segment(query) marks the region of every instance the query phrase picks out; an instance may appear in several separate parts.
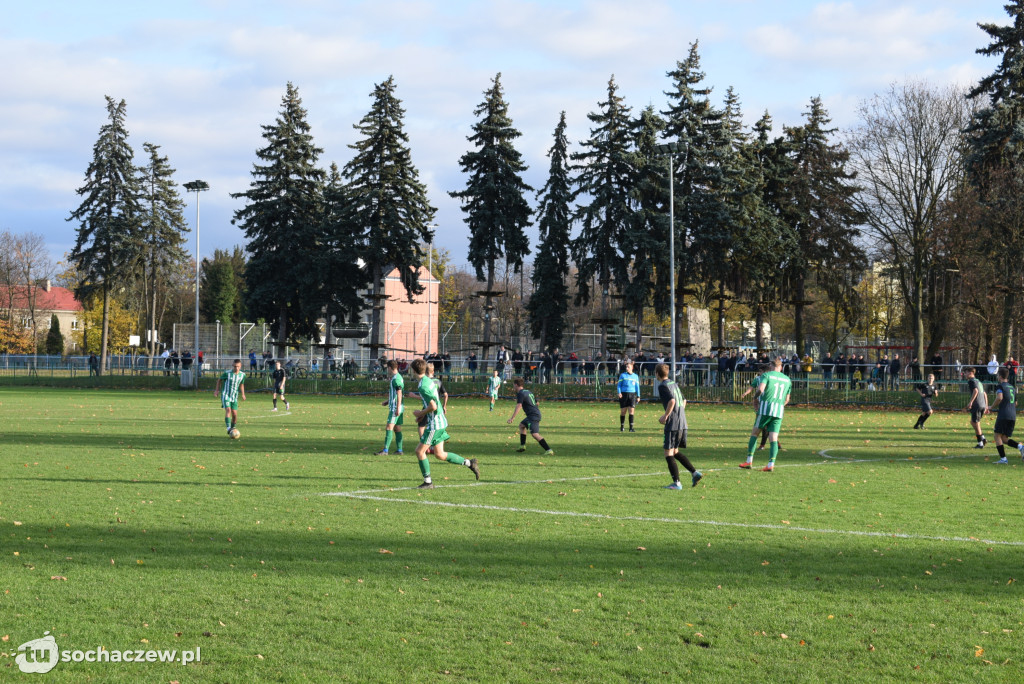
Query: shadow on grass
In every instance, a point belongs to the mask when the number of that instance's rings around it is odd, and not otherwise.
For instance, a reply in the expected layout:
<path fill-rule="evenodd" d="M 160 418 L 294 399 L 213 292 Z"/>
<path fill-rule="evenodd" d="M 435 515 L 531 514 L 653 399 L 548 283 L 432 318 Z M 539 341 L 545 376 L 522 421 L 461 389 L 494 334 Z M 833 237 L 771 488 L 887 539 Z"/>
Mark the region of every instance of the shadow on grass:
<path fill-rule="evenodd" d="M 534 586 L 569 586 L 622 581 L 641 582 L 655 592 L 695 578 L 731 589 L 781 582 L 791 589 L 820 593 L 841 590 L 884 592 L 912 591 L 939 597 L 959 596 L 987 600 L 1020 600 L 1020 583 L 1006 582 L 1024 561 L 1024 549 L 1001 547 L 991 550 L 983 543 L 880 539 L 862 540 L 766 533 L 761 530 L 712 531 L 697 527 L 680 527 L 670 535 L 642 523 L 607 535 L 601 523 L 554 527 L 517 526 L 522 519 L 505 517 L 500 525 L 471 525 L 472 515 L 449 515 L 443 529 L 428 529 L 429 516 L 415 514 L 409 519 L 388 520 L 385 531 L 352 528 L 309 532 L 304 522 L 293 530 L 252 530 L 251 525 L 195 526 L 182 521 L 180 529 L 162 528 L 137 529 L 131 525 L 77 525 L 67 528 L 25 525 L 37 545 L 21 549 L 19 558 L 4 558 L 5 572 L 21 572 L 29 565 L 39 566 L 41 574 L 57 573 L 70 576 L 79 568 L 150 577 L 159 571 L 233 573 L 247 578 L 253 572 L 319 578 L 355 576 L 367 580 L 435 576 L 441 581 L 470 576 L 475 585 L 525 581 Z M 337 518 L 329 512 L 317 522 L 336 523 Z M 405 533 L 411 527 L 424 532 L 414 535 Z"/>

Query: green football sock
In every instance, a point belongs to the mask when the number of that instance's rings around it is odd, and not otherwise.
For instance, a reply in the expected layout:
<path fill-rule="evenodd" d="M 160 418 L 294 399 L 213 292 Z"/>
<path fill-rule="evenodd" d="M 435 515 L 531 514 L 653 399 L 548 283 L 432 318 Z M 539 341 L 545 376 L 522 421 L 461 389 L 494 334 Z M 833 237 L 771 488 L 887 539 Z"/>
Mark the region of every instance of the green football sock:
<path fill-rule="evenodd" d="M 464 465 L 466 460 L 462 457 L 455 453 L 447 452 L 446 457 L 447 462 L 457 465 Z"/>
<path fill-rule="evenodd" d="M 391 430 L 386 430 L 385 439 L 384 449 L 385 451 L 389 450 L 392 440 L 394 436 L 394 432 Z"/>
<path fill-rule="evenodd" d="M 395 440 L 396 448 L 399 452 L 403 450 L 403 432 L 395 430 Z"/>
<path fill-rule="evenodd" d="M 769 449 L 770 456 L 769 463 L 774 466 L 779 449 L 779 445 L 778 441 L 771 441 Z"/>
<path fill-rule="evenodd" d="M 748 457 L 752 458 L 754 454 L 757 441 L 757 436 L 750 436 L 748 443 Z"/>
<path fill-rule="evenodd" d="M 418 461 L 419 467 L 424 478 L 430 477 L 430 464 L 429 459 L 424 458 Z"/>
<path fill-rule="evenodd" d="M 225 416 L 225 423 L 226 427 L 230 428 L 231 424 L 231 421 L 230 416 Z"/>

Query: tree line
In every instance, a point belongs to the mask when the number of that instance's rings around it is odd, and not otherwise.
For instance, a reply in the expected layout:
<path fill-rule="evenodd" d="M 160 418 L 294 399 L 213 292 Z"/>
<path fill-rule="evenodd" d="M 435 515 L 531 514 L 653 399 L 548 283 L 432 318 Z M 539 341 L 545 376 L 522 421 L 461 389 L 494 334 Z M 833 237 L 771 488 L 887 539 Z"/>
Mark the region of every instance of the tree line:
<path fill-rule="evenodd" d="M 561 347 L 571 313 L 585 306 L 602 334 L 600 354 L 608 355 L 607 332 L 617 323 L 630 322 L 640 345 L 644 325 L 664 323 L 669 298 L 714 310 L 718 345 L 733 337 L 728 320 L 753 319 L 754 346 L 766 348 L 764 320 L 794 339 L 800 356 L 810 333 L 834 349 L 856 331 L 909 337 L 919 358 L 931 357 L 948 339 L 970 337 L 972 349 L 1011 354 L 1024 267 L 1019 256 L 1024 235 L 1020 164 L 1024 102 L 1022 0 L 1007 4 L 1012 26 L 980 25 L 993 41 L 978 52 L 1001 57 L 998 68 L 967 92 L 916 82 L 899 84 L 861 104 L 857 126 L 839 133 L 820 98 L 810 98 L 799 124 L 776 128 L 768 111 L 747 127 L 738 94 L 730 87 L 717 102 L 702 70 L 698 42 L 668 73 L 663 105 L 634 109 L 624 99 L 613 76 L 589 119 L 588 135 L 571 145 L 563 111 L 553 129 L 546 180 L 540 189 L 530 187 L 499 72 L 485 90 L 459 163 L 466 185 L 449 193 L 460 202 L 470 237 L 467 255 L 476 289 L 441 257 L 443 310 L 466 321 L 469 310 L 482 321 L 484 349 L 498 344 L 492 324 L 511 297 L 508 279 L 529 274 L 530 293 L 514 303 L 541 349 Z M 375 86 L 348 163 L 324 167 L 296 87 L 289 82 L 276 119 L 264 127 L 249 188 L 232 196 L 244 202 L 232 219 L 247 238 L 244 247 L 204 262 L 204 315 L 228 321 L 245 316 L 269 322 L 281 347 L 319 334 L 318 320 L 355 322 L 370 311 L 370 347 L 382 349 L 383 278 L 397 267 L 408 297 L 423 291 L 418 277 L 434 232 L 435 210 L 414 164 L 393 77 Z M 149 142 L 144 165 L 135 166 L 125 127 L 125 103 L 107 98 L 108 121 L 101 129 L 80 194 L 83 202 L 68 218 L 79 226 L 72 254 L 78 296 L 103 307 L 100 348 L 106 350 L 108 309 L 113 288 L 133 287 L 146 329 L 159 329 L 187 261 L 181 196 L 167 159 Z M 892 284 L 882 304 L 874 281 Z M 539 235 L 532 256 L 527 231 L 534 225 Z M 675 262 L 669 263 L 669 236 L 675 237 Z"/>

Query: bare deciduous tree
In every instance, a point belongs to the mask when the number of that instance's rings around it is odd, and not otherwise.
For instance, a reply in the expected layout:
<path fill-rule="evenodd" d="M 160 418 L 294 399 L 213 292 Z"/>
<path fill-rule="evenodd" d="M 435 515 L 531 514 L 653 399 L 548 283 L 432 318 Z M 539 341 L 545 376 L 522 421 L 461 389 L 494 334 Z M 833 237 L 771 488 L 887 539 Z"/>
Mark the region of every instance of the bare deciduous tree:
<path fill-rule="evenodd" d="M 910 316 L 915 352 L 919 359 L 926 359 L 925 340 L 926 317 L 930 319 L 929 355 L 939 348 L 948 304 L 929 295 L 937 281 L 948 282 L 942 275 L 956 268 L 955 255 L 948 252 L 943 236 L 948 227 L 945 212 L 963 179 L 964 129 L 971 117 L 972 107 L 963 90 L 954 86 L 936 87 L 921 81 L 891 85 L 888 91 L 862 103 L 859 110 L 860 124 L 850 135 L 851 160 L 862 187 L 858 197 L 859 209 L 866 215 L 868 236 L 873 239 L 875 256 L 890 262 L 899 283 Z"/>

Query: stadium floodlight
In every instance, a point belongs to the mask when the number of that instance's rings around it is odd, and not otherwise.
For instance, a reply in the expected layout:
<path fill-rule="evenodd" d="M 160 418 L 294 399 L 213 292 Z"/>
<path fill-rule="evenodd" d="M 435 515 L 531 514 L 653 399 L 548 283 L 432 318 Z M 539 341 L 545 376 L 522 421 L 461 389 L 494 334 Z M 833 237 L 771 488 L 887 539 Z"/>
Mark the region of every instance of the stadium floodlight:
<path fill-rule="evenodd" d="M 209 190 L 209 184 L 199 179 L 182 184 L 187 191 L 196 193 L 196 220 L 195 225 L 196 237 L 195 266 L 195 308 L 194 341 L 193 357 L 198 358 L 200 340 L 199 325 L 199 227 L 199 194 L 200 192 Z M 200 374 L 193 369 L 192 374 L 192 380 L 197 390 L 198 388 L 198 375 Z"/>

